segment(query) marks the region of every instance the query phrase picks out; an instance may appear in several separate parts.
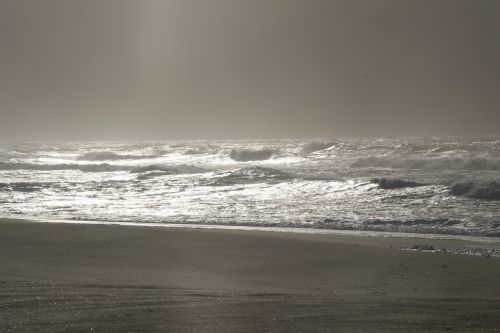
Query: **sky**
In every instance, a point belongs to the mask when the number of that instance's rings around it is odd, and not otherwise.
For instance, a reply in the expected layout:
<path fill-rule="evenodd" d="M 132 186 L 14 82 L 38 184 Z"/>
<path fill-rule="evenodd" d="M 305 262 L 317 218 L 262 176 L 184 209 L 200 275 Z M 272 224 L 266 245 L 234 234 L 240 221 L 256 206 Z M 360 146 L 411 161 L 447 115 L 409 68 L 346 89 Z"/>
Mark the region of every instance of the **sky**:
<path fill-rule="evenodd" d="M 500 135 L 500 0 L 117 0 L 0 0 L 0 140 L 37 140 L 194 139 L 445 135 Z"/>

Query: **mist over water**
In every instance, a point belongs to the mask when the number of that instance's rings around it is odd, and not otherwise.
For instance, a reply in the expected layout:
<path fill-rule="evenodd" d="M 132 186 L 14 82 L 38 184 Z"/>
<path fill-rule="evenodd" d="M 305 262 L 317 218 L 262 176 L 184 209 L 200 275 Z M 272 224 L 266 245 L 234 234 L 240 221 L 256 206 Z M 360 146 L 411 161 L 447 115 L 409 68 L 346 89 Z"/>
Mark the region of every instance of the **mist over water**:
<path fill-rule="evenodd" d="M 87 221 L 203 224 L 315 228 L 346 230 L 367 230 L 464 235 L 500 235 L 500 138 L 401 138 L 310 140 L 251 140 L 55 143 L 5 143 L 0 145 L 0 216 Z"/>

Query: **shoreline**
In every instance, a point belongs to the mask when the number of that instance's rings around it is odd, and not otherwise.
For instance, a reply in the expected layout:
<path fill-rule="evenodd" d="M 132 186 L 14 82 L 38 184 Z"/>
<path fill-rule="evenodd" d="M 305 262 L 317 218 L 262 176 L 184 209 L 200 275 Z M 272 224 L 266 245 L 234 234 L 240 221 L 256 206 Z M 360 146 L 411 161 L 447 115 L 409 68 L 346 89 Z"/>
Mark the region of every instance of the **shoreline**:
<path fill-rule="evenodd" d="M 25 218 L 9 217 L 0 217 L 0 223 L 3 221 L 17 221 L 20 223 L 36 223 L 59 224 L 94 225 L 112 225 L 128 227 L 167 228 L 177 229 L 224 230 L 230 230 L 246 232 L 250 231 L 259 232 L 300 234 L 363 237 L 388 238 L 418 239 L 427 240 L 442 240 L 474 242 L 489 244 L 493 247 L 500 249 L 500 237 L 471 235 L 428 233 L 395 232 L 389 231 L 361 230 L 333 229 L 322 229 L 303 227 L 283 227 L 239 225 L 211 224 L 180 223 L 138 222 L 116 221 L 69 220 L 61 219 L 54 219 L 30 217 Z"/>
<path fill-rule="evenodd" d="M 285 331 L 409 331 L 422 332 L 496 330 L 500 325 L 498 310 L 500 306 L 500 259 L 404 251 L 394 248 L 398 246 L 412 246 L 421 239 L 371 237 L 343 235 L 186 228 L 153 228 L 141 226 L 47 223 L 0 219 L 0 331 L 93 331 L 100 332 L 141 331 L 195 331 L 222 332 Z M 468 247 L 478 245 L 473 242 L 456 240 L 426 239 L 425 243 L 437 247 Z"/>

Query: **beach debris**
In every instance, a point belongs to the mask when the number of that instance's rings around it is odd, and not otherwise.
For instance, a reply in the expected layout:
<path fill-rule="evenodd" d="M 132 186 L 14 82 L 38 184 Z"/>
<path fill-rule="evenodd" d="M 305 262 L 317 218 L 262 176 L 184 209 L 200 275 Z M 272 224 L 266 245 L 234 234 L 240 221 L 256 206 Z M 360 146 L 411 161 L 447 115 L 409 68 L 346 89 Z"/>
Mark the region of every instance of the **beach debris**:
<path fill-rule="evenodd" d="M 415 245 L 411 247 L 389 247 L 392 248 L 396 248 L 400 250 L 409 251 L 415 251 L 437 253 L 442 254 L 465 255 L 476 256 L 480 256 L 489 258 L 496 257 L 500 257 L 500 249 L 486 248 L 451 248 L 435 248 L 431 245 Z"/>
<path fill-rule="evenodd" d="M 431 245 L 415 245 L 411 248 L 414 250 L 425 251 L 433 251 L 436 249 Z"/>

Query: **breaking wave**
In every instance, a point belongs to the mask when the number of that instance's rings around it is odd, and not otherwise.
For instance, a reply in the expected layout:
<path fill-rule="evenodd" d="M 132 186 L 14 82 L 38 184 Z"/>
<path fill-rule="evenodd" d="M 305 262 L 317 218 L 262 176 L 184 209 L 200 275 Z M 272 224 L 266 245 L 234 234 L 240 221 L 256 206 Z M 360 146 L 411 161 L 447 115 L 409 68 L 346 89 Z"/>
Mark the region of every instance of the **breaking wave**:
<path fill-rule="evenodd" d="M 500 183 L 496 181 L 485 182 L 481 182 L 477 183 L 470 181 L 465 182 L 457 182 L 453 183 L 450 187 L 450 194 L 457 196 L 463 196 L 476 199 L 489 200 L 500 200 Z"/>
<path fill-rule="evenodd" d="M 500 159 L 470 158 L 427 158 L 417 159 L 381 158 L 370 157 L 372 158 L 362 158 L 357 160 L 351 164 L 351 167 L 362 168 L 382 168 L 405 169 L 418 169 L 441 170 L 500 170 Z"/>
<path fill-rule="evenodd" d="M 300 155 L 305 156 L 311 153 L 329 148 L 335 145 L 335 143 L 333 142 L 311 142 L 303 147 L 300 152 Z"/>
<path fill-rule="evenodd" d="M 219 174 L 214 176 L 210 183 L 208 185 L 216 186 L 233 185 L 240 184 L 259 183 L 263 182 L 272 183 L 289 180 L 295 178 L 290 174 L 276 169 L 260 167 L 250 167 L 248 168 L 242 168 Z"/>
<path fill-rule="evenodd" d="M 82 155 L 77 158 L 77 160 L 97 161 L 114 160 L 129 160 L 144 159 L 158 157 L 155 155 L 125 155 L 117 154 L 112 152 L 104 151 L 99 151 L 97 152 L 90 152 Z"/>
<path fill-rule="evenodd" d="M 379 188 L 384 189 L 396 189 L 403 188 L 424 186 L 426 184 L 419 183 L 417 182 L 394 178 L 375 178 L 371 180 L 372 183 L 377 184 Z"/>
<path fill-rule="evenodd" d="M 257 150 L 245 149 L 232 149 L 230 153 L 230 158 L 236 161 L 242 162 L 251 161 L 258 161 L 270 159 L 274 153 L 274 151 L 270 149 Z"/>

